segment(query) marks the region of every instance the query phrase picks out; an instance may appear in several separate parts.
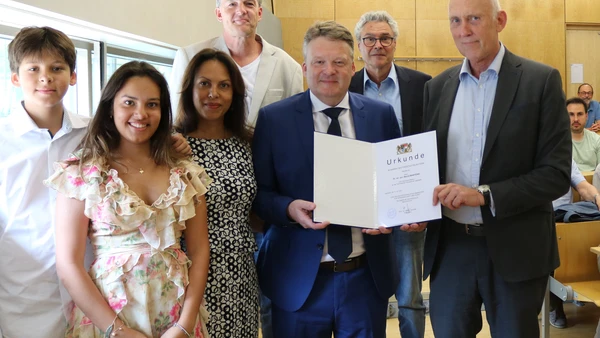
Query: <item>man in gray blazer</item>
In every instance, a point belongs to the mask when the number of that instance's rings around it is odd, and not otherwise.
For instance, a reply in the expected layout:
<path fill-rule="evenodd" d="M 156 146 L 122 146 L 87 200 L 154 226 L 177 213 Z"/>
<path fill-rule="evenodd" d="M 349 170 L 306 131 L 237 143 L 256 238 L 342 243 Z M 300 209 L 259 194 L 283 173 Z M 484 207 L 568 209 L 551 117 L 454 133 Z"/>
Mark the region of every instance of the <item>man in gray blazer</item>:
<path fill-rule="evenodd" d="M 262 17 L 262 0 L 216 0 L 216 17 L 223 25 L 223 35 L 181 48 L 177 51 L 172 69 L 170 82 L 171 98 L 174 114 L 177 113 L 181 83 L 185 69 L 193 56 L 204 48 L 213 48 L 228 53 L 238 65 L 245 81 L 247 95 L 246 99 L 248 114 L 247 121 L 250 126 L 254 128 L 259 108 L 304 91 L 301 66 L 283 50 L 270 44 L 260 36 L 256 34 L 257 25 Z"/>
<path fill-rule="evenodd" d="M 182 79 L 187 65 L 194 55 L 203 49 L 212 48 L 228 53 L 237 64 L 244 78 L 246 89 L 247 123 L 251 128 L 255 126 L 259 109 L 265 106 L 304 91 L 302 70 L 299 64 L 283 50 L 270 44 L 256 33 L 258 23 L 262 18 L 262 0 L 216 0 L 216 6 L 215 13 L 217 18 L 223 25 L 223 35 L 179 49 L 176 54 L 171 75 L 170 83 L 171 99 L 174 114 L 177 114 Z M 260 305 L 261 325 L 263 338 L 272 338 L 271 317 L 271 305 L 269 299 L 261 294 Z M 256 232 L 255 237 L 258 248 L 262 244 L 262 232 Z"/>
<path fill-rule="evenodd" d="M 443 205 L 443 220 L 428 223 L 425 250 L 424 276 L 431 275 L 430 316 L 435 336 L 442 338 L 475 338 L 482 326 L 481 305 L 485 305 L 486 315 L 493 337 L 528 338 L 539 336 L 538 317 L 542 305 L 549 274 L 559 263 L 552 201 L 568 191 L 570 183 L 571 143 L 561 77 L 556 69 L 512 54 L 499 40 L 498 35 L 506 26 L 507 14 L 500 7 L 498 0 L 449 0 L 450 29 L 458 50 L 466 57 L 463 64 L 447 70 L 425 84 L 424 103 L 424 130 L 436 130 L 441 184 L 434 189 L 433 201 Z"/>
<path fill-rule="evenodd" d="M 392 105 L 403 137 L 422 132 L 423 107 L 423 94 L 424 86 L 431 76 L 415 70 L 395 65 L 393 61 L 399 32 L 397 23 L 390 14 L 384 11 L 371 11 L 362 15 L 355 27 L 355 34 L 361 54 L 365 63 L 365 68 L 356 72 L 352 79 L 349 90 Z M 403 338 L 423 338 L 425 330 L 425 308 L 421 294 L 423 254 L 425 232 L 417 232 L 409 233 L 396 228 L 393 233 L 396 261 L 400 279 L 395 292 L 398 308 L 399 330 Z"/>

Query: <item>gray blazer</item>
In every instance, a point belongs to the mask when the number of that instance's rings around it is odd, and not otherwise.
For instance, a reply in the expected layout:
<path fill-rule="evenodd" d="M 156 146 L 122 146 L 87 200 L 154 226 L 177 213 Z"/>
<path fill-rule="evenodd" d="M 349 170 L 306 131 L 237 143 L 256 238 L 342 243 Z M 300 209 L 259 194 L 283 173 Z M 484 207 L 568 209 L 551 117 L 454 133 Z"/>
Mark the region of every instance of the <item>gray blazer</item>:
<path fill-rule="evenodd" d="M 248 110 L 248 124 L 254 127 L 258 114 L 260 108 L 303 91 L 303 78 L 300 65 L 283 50 L 270 44 L 258 35 L 263 47 L 256 80 L 253 92 L 252 105 Z M 177 50 L 169 83 L 173 110 L 173 115 L 177 112 L 183 76 L 189 61 L 201 50 L 207 48 L 213 48 L 230 54 L 229 50 L 226 45 L 223 36 L 212 38 Z"/>
<path fill-rule="evenodd" d="M 487 206 L 481 208 L 490 258 L 499 274 L 507 281 L 523 281 L 546 275 L 559 265 L 555 225 L 553 216 L 552 201 L 566 193 L 570 186 L 571 152 L 571 138 L 561 78 L 558 70 L 515 55 L 506 50 L 498 77 L 497 89 L 487 132 L 480 172 L 480 184 L 489 184 L 495 208 L 495 217 Z M 425 84 L 424 103 L 424 125 L 426 131 L 437 130 L 437 137 L 441 184 L 447 183 L 445 175 L 448 131 L 455 98 L 459 84 L 460 65 L 447 70 Z M 442 221 L 429 222 L 426 240 L 424 278 L 430 274 L 435 263 L 436 254 Z"/>

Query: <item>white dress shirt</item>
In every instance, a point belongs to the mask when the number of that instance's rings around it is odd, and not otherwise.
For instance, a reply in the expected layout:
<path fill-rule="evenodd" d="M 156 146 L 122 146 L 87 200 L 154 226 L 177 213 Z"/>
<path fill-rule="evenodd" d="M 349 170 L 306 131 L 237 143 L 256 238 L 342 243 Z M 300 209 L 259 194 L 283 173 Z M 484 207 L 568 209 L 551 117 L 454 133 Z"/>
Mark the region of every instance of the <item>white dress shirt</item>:
<path fill-rule="evenodd" d="M 86 131 L 88 119 L 72 114 L 65 110 L 61 129 L 52 137 L 47 129 L 39 129 L 21 105 L 7 117 L 0 121 L 0 322 L 0 330 L 5 338 L 39 337 L 50 338 L 64 337 L 66 325 L 65 316 L 67 309 L 63 306 L 70 297 L 60 288 L 55 266 L 54 213 L 56 196 L 54 190 L 45 187 L 42 182 L 54 172 L 53 166 L 54 162 L 65 159 L 76 148 Z"/>
<path fill-rule="evenodd" d="M 332 108 L 321 101 L 311 92 L 309 92 L 312 105 L 313 113 L 314 129 L 318 132 L 327 133 L 331 120 L 326 114 L 322 112 L 325 109 Z M 354 139 L 356 138 L 353 120 L 349 102 L 349 96 L 347 92 L 342 101 L 335 106 L 345 109 L 339 115 L 338 120 L 340 124 L 342 136 L 346 138 Z M 358 228 L 351 228 L 352 240 L 352 252 L 349 257 L 350 258 L 359 256 L 365 253 L 365 249 L 362 231 Z M 328 238 L 327 232 L 326 235 L 321 262 L 330 261 L 335 261 L 328 253 L 328 246 L 327 242 Z"/>

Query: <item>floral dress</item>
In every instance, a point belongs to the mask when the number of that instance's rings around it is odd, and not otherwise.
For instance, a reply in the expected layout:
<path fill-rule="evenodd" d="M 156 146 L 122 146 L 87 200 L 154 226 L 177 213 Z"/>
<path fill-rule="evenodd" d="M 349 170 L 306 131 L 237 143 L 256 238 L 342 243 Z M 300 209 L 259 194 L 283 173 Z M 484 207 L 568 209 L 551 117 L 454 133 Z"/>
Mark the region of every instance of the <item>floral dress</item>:
<path fill-rule="evenodd" d="M 92 164 L 82 166 L 59 163 L 55 165 L 56 172 L 44 183 L 68 197 L 85 201 L 85 214 L 91 221 L 87 232 L 94 250 L 94 261 L 89 270 L 89 275 L 108 303 L 126 325 L 151 337 L 159 337 L 178 320 L 188 284 L 188 268 L 192 263 L 180 248 L 179 242 L 186 220 L 194 217 L 197 197 L 205 194 L 211 181 L 203 168 L 189 161 L 180 161 L 177 166 L 170 170 L 170 186 L 152 205 L 148 205 L 142 200 L 120 179 L 116 170 Z M 66 337 L 104 337 L 102 328 L 97 328 L 76 305 L 72 304 Z M 206 311 L 203 305 L 194 330 L 194 337 L 208 337 L 205 325 Z"/>

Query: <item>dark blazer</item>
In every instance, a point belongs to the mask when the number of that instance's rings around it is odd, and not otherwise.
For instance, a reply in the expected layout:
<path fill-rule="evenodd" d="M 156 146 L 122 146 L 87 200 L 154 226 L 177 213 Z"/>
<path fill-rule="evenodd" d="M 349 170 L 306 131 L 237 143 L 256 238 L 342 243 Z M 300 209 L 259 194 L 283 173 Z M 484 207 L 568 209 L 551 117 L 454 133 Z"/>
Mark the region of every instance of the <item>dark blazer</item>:
<path fill-rule="evenodd" d="M 507 281 L 522 281 L 546 275 L 559 265 L 552 201 L 566 193 L 570 186 L 571 142 L 568 117 L 560 74 L 556 69 L 515 55 L 506 50 L 499 74 L 497 89 L 487 132 L 480 173 L 480 184 L 489 184 L 495 206 L 495 218 L 487 206 L 481 207 L 489 254 L 497 272 Z M 424 111 L 425 131 L 437 130 L 440 182 L 445 183 L 447 140 L 449 125 L 454 102 L 459 84 L 460 65 L 445 71 L 426 84 L 425 89 Z M 431 273 L 434 266 L 440 232 L 441 220 L 428 224 L 425 252 L 425 278 Z"/>
<path fill-rule="evenodd" d="M 403 126 L 402 135 L 406 136 L 416 134 L 422 132 L 423 110 L 423 90 L 425 83 L 433 77 L 429 75 L 418 71 L 403 67 L 398 66 L 394 64 L 398 80 L 400 90 Z M 355 73 L 350 83 L 349 91 L 361 94 L 364 94 L 364 79 L 365 73 L 363 68 Z"/>
<path fill-rule="evenodd" d="M 287 207 L 294 199 L 313 200 L 314 125 L 310 93 L 306 91 L 260 109 L 253 140 L 253 158 L 258 191 L 254 204 L 254 211 L 270 225 L 259 251 L 258 264 L 259 280 L 262 292 L 279 307 L 287 311 L 295 311 L 303 305 L 312 289 L 319 267 L 325 240 L 325 230 L 307 230 L 290 221 L 287 215 Z M 350 93 L 349 100 L 357 139 L 370 142 L 378 142 L 399 137 L 400 133 L 393 109 L 390 105 L 375 101 L 358 94 Z M 369 268 L 380 295 L 387 299 L 393 294 L 396 286 L 397 275 L 394 269 L 394 255 L 392 249 L 391 235 L 363 235 Z"/>

